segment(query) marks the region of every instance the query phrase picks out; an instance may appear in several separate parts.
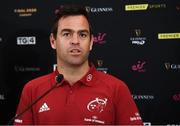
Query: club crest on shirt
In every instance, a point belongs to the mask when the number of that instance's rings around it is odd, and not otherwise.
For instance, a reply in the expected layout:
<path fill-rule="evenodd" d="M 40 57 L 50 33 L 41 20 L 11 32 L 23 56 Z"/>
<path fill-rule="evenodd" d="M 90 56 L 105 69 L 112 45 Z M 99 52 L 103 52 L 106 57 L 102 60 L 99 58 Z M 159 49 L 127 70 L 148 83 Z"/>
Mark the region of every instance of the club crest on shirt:
<path fill-rule="evenodd" d="M 105 106 L 106 108 L 107 102 L 107 98 L 101 99 L 97 97 L 96 99 L 95 97 L 95 100 L 90 101 L 87 106 L 87 109 L 91 112 L 97 112 L 102 113 L 100 112 L 104 111 Z"/>

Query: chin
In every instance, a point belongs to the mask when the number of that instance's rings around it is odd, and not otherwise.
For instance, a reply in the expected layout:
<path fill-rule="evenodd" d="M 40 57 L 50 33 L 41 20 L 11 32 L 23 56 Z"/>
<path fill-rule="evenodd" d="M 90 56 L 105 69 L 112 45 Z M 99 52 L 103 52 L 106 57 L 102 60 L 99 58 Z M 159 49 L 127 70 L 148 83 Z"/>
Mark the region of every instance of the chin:
<path fill-rule="evenodd" d="M 69 65 L 79 66 L 85 64 L 87 62 L 87 58 L 85 57 L 71 57 L 70 59 L 69 57 L 67 61 Z"/>
<path fill-rule="evenodd" d="M 71 62 L 70 64 L 75 66 L 79 66 L 83 64 L 83 62 Z"/>
<path fill-rule="evenodd" d="M 71 62 L 69 62 L 69 64 L 75 66 L 79 66 L 85 63 L 85 61 L 81 61 L 83 60 L 79 61 L 71 60 Z"/>

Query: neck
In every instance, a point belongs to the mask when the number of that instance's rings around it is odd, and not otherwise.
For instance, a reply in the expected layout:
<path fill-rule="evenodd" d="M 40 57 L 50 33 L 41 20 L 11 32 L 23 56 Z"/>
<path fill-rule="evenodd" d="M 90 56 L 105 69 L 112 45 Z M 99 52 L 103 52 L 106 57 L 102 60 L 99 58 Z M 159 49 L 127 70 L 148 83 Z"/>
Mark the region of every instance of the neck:
<path fill-rule="evenodd" d="M 68 81 L 70 85 L 72 85 L 82 78 L 89 70 L 89 66 L 88 61 L 84 63 L 83 64 L 78 66 L 72 65 L 65 65 L 58 63 L 57 68 L 60 73 L 63 74 L 64 77 L 66 81 Z"/>

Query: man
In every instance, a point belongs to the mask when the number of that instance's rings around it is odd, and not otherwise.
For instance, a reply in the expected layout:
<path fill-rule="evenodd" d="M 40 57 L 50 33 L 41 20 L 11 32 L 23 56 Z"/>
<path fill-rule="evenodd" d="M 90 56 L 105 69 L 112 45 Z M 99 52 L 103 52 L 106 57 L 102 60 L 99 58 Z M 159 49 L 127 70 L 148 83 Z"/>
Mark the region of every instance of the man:
<path fill-rule="evenodd" d="M 57 125 L 73 124 L 77 125 L 92 124 L 109 124 L 113 125 L 117 124 L 126 124 L 130 125 L 137 124 L 142 124 L 142 121 L 135 103 L 132 98 L 129 90 L 127 86 L 120 80 L 112 76 L 96 70 L 93 64 L 88 61 L 89 52 L 91 51 L 93 43 L 93 39 L 90 22 L 85 8 L 72 5 L 67 6 L 61 6 L 56 15 L 57 15 L 52 31 L 50 38 L 51 47 L 56 50 L 57 58 L 57 70 L 54 72 L 44 76 L 35 79 L 26 84 L 23 90 L 17 112 L 17 114 L 22 112 L 26 107 L 34 101 L 45 92 L 48 90 L 56 83 L 55 78 L 58 74 L 62 74 L 64 78 L 53 90 L 43 97 L 29 109 L 15 119 L 14 124 L 29 124 L 34 125 L 45 124 L 52 125 L 59 124 Z"/>

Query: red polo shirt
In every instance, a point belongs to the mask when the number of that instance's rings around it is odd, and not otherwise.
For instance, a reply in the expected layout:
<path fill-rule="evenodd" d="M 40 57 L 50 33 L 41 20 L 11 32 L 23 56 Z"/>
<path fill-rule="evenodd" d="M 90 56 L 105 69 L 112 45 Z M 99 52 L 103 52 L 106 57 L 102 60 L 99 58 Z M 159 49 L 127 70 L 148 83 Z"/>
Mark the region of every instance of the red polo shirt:
<path fill-rule="evenodd" d="M 49 93 L 41 99 L 30 109 L 24 113 L 14 121 L 14 124 L 24 124 L 22 125 L 28 124 L 35 125 L 42 124 L 60 124 L 77 124 L 81 125 L 88 124 L 112 124 L 110 125 L 119 124 L 126 124 L 130 125 L 135 124 L 143 124 L 137 108 L 128 88 L 122 81 L 112 76 L 96 70 L 93 64 L 89 71 L 82 79 L 76 82 L 72 87 L 68 82 L 64 80 L 59 84 Z M 45 92 L 51 88 L 55 83 L 55 78 L 58 73 L 57 71 L 49 74 L 38 78 L 33 80 L 26 84 L 22 92 L 21 99 L 18 108 L 17 113 L 19 113 L 25 109 L 29 104 L 40 96 Z"/>

